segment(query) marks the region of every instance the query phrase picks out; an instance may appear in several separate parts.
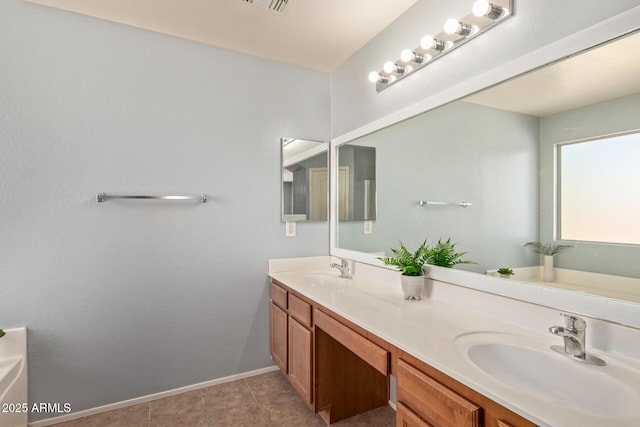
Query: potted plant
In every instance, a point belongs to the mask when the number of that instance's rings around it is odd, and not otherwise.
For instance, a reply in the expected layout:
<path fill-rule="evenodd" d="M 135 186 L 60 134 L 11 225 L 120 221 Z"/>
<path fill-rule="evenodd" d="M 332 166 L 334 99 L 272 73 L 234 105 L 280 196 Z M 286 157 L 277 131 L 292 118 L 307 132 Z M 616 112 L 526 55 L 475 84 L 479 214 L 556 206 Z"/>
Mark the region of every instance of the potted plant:
<path fill-rule="evenodd" d="M 456 252 L 455 249 L 456 244 L 451 242 L 450 238 L 443 242 L 440 238 L 437 244 L 432 248 L 428 250 L 427 264 L 448 268 L 452 268 L 456 265 L 461 264 L 475 264 L 475 262 L 461 259 L 468 252 Z"/>
<path fill-rule="evenodd" d="M 548 282 L 554 282 L 554 267 L 553 256 L 558 253 L 573 247 L 572 245 L 550 244 L 544 245 L 539 242 L 538 241 L 524 243 L 524 247 L 528 248 L 536 253 L 544 256 L 543 281 Z"/>
<path fill-rule="evenodd" d="M 424 274 L 423 267 L 429 256 L 430 252 L 425 239 L 417 250 L 412 253 L 405 247 L 400 240 L 400 249 L 390 249 L 393 254 L 391 257 L 383 257 L 377 258 L 387 265 L 392 265 L 397 267 L 401 272 L 401 286 L 406 300 L 421 300 L 422 289 L 424 284 Z"/>
<path fill-rule="evenodd" d="M 502 267 L 497 270 L 497 273 L 503 278 L 509 279 L 514 273 L 512 269 L 504 267 Z"/>

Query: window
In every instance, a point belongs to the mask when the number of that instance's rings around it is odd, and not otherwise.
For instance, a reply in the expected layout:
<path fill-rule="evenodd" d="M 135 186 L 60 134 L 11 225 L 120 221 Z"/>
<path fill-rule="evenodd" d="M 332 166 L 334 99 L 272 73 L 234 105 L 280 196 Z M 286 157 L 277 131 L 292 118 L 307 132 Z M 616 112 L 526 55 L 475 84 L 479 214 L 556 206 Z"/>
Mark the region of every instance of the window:
<path fill-rule="evenodd" d="M 558 237 L 562 240 L 570 240 L 627 244 L 640 244 L 640 133 L 632 133 L 591 140 L 562 144 L 557 146 L 558 224 Z"/>

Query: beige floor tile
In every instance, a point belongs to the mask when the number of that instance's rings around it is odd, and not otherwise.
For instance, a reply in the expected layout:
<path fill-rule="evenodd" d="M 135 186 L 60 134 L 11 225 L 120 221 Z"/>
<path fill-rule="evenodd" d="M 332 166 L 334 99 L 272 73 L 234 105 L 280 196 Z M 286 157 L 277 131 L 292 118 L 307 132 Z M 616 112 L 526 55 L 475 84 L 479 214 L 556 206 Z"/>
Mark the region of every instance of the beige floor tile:
<path fill-rule="evenodd" d="M 88 422 L 87 427 L 149 427 L 149 404 L 141 404 L 92 416 L 85 418 Z"/>
<path fill-rule="evenodd" d="M 288 421 L 304 419 L 310 416 L 314 416 L 312 411 L 295 391 L 291 390 L 285 393 L 281 393 L 269 400 L 266 400 L 259 403 L 261 411 L 269 423 L 274 426 L 286 426 Z"/>
<path fill-rule="evenodd" d="M 326 424 L 319 415 L 315 414 L 311 414 L 308 416 L 303 418 L 295 419 L 288 420 L 286 423 L 286 427 L 326 427 Z"/>
<path fill-rule="evenodd" d="M 272 399 L 280 394 L 288 392 L 292 390 L 292 387 L 287 378 L 279 371 L 274 371 L 268 373 L 248 378 L 245 380 L 257 402 L 260 403 L 263 401 Z"/>
<path fill-rule="evenodd" d="M 244 406 L 240 406 L 224 408 L 208 409 L 207 411 L 209 426 L 212 427 L 268 427 L 269 425 L 257 405 L 248 405 Z"/>
<path fill-rule="evenodd" d="M 167 417 L 155 420 L 157 422 L 151 422 L 150 426 L 153 427 L 209 427 L 207 416 L 204 411 L 200 411 L 184 415 L 181 417 Z"/>
<path fill-rule="evenodd" d="M 51 427 L 84 427 L 89 426 L 89 422 L 87 417 L 83 417 L 78 419 L 51 425 Z"/>
<path fill-rule="evenodd" d="M 165 398 L 156 400 L 149 402 L 150 412 L 150 426 L 171 425 L 185 420 L 193 423 L 197 426 L 203 418 L 206 427 L 206 417 L 204 413 L 204 405 L 201 392 L 197 390 Z"/>
<path fill-rule="evenodd" d="M 205 407 L 207 410 L 252 405 L 256 403 L 247 384 L 244 380 L 235 381 L 221 384 L 207 388 L 201 390 L 204 401 Z"/>
<path fill-rule="evenodd" d="M 324 421 L 310 409 L 290 384 L 285 376 L 278 371 L 274 371 L 258 376 L 219 385 L 129 407 L 59 424 L 55 427 L 228 427 L 325 427 Z M 390 406 L 385 406 L 333 424 L 338 427 L 395 427 L 395 412 Z"/>

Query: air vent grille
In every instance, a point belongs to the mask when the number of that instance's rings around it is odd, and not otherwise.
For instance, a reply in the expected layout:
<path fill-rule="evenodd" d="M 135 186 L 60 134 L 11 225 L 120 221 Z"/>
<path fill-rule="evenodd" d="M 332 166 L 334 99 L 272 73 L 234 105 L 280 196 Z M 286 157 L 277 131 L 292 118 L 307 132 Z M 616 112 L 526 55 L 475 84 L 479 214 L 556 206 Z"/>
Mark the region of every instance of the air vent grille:
<path fill-rule="evenodd" d="M 244 2 L 252 4 L 259 7 L 277 12 L 283 12 L 287 5 L 289 0 L 243 0 Z"/>

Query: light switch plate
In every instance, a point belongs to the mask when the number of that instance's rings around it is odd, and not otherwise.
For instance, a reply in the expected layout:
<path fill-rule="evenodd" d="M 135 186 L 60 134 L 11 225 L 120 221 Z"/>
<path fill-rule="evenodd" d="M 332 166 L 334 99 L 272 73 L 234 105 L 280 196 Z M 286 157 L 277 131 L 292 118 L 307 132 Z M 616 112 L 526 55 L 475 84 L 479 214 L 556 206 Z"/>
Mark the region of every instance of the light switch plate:
<path fill-rule="evenodd" d="M 298 224 L 294 221 L 288 221 L 284 223 L 286 228 L 285 233 L 286 238 L 287 237 L 296 237 L 296 224 Z"/>
<path fill-rule="evenodd" d="M 363 226 L 364 230 L 364 234 L 371 234 L 372 232 L 372 221 L 364 221 L 364 225 Z"/>

